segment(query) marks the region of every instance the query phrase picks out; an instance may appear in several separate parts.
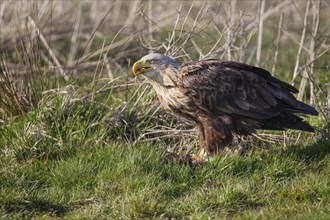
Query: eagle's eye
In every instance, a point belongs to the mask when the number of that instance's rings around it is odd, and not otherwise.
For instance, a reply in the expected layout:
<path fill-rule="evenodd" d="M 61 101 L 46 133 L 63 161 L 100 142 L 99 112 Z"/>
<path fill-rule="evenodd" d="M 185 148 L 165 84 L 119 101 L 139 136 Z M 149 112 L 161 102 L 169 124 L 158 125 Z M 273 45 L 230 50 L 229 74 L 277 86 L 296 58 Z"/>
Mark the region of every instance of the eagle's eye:
<path fill-rule="evenodd" d="M 154 62 L 154 60 L 148 60 L 149 65 L 150 64 L 153 64 Z"/>

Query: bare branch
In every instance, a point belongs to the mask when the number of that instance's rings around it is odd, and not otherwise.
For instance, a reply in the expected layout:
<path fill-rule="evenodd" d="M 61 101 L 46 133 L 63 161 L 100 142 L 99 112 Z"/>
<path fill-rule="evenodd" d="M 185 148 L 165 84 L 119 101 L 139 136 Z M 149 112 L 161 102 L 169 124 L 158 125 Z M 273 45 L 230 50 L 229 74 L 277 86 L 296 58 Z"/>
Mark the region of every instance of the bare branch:
<path fill-rule="evenodd" d="M 49 46 L 46 40 L 40 30 L 37 26 L 33 19 L 29 16 L 28 15 L 28 20 L 33 27 L 35 28 L 37 35 L 40 39 L 50 56 L 58 69 L 60 73 L 64 78 L 67 82 L 68 81 L 68 77 L 65 73 L 61 65 L 55 55 L 53 51 Z"/>
<path fill-rule="evenodd" d="M 294 81 L 298 74 L 298 71 L 300 59 L 301 54 L 303 45 L 304 43 L 306 32 L 308 17 L 309 10 L 310 0 L 308 0 L 307 3 L 305 13 L 304 19 L 303 28 L 300 40 L 299 47 L 296 58 L 296 62 L 293 74 L 292 81 L 292 85 L 294 85 Z"/>
<path fill-rule="evenodd" d="M 282 25 L 283 19 L 283 13 L 281 13 L 279 23 L 277 36 L 275 45 L 274 45 L 275 47 L 275 51 L 273 63 L 272 70 L 271 74 L 273 75 L 271 76 L 275 76 L 276 67 L 277 61 L 279 50 L 279 45 L 281 34 Z"/>
<path fill-rule="evenodd" d="M 261 3 L 259 15 L 259 20 L 258 37 L 257 49 L 256 58 L 256 66 L 259 66 L 261 57 L 262 40 L 263 36 L 263 18 L 265 6 L 265 0 L 261 0 Z"/>

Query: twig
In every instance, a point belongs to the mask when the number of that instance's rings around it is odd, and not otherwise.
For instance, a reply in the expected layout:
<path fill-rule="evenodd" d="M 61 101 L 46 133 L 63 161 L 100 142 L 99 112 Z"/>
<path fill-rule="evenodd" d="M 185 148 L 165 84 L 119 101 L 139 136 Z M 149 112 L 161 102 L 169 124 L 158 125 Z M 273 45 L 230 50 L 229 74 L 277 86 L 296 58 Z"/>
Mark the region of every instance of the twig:
<path fill-rule="evenodd" d="M 136 101 L 133 105 L 131 109 L 129 110 L 133 111 L 140 101 L 145 94 L 146 92 L 150 91 L 150 85 L 147 85 L 146 87 L 140 95 Z"/>
<path fill-rule="evenodd" d="M 40 39 L 50 56 L 57 67 L 60 73 L 64 78 L 67 82 L 68 81 L 68 77 L 65 73 L 54 53 L 52 49 L 49 46 L 46 40 L 42 34 L 40 30 L 37 26 L 33 19 L 29 16 L 28 15 L 28 20 L 32 26 L 33 26 L 36 31 L 37 35 Z"/>
<path fill-rule="evenodd" d="M 247 47 L 247 43 L 246 38 L 244 35 L 245 33 L 245 29 L 244 20 L 242 16 L 243 16 L 243 12 L 241 9 L 239 18 L 239 27 L 241 34 L 240 32 L 241 40 L 239 46 L 239 62 L 244 62 L 245 54 L 245 48 Z"/>
<path fill-rule="evenodd" d="M 296 58 L 296 62 L 293 74 L 292 81 L 292 85 L 294 85 L 294 80 L 297 76 L 298 75 L 298 71 L 300 59 L 301 54 L 306 32 L 307 23 L 308 19 L 308 15 L 309 11 L 310 0 L 308 0 L 306 7 L 304 19 L 303 28 L 301 37 L 299 45 L 299 47 Z"/>
<path fill-rule="evenodd" d="M 149 0 L 148 3 L 148 18 L 149 18 L 148 22 L 148 26 L 147 26 L 148 28 L 149 42 L 152 42 L 153 40 L 153 24 L 152 22 L 153 18 L 152 7 L 153 3 L 152 5 L 152 0 Z M 149 50 L 150 53 L 153 51 Z"/>
<path fill-rule="evenodd" d="M 89 58 L 93 58 L 100 55 L 101 54 L 105 51 L 108 51 L 116 48 L 126 44 L 130 42 L 133 38 L 133 35 L 131 35 L 127 37 L 114 43 L 113 42 L 103 48 L 100 49 L 92 52 L 74 61 L 78 63 L 75 65 L 81 64 L 79 63 Z"/>
<path fill-rule="evenodd" d="M 176 32 L 179 20 L 180 20 L 180 16 L 182 8 L 182 4 L 181 4 L 177 13 L 177 15 L 176 19 L 174 23 L 174 25 L 172 29 L 172 33 L 171 36 L 168 41 L 168 45 L 166 49 L 166 53 L 167 53 L 169 48 L 171 48 L 171 46 L 174 41 L 176 37 Z"/>
<path fill-rule="evenodd" d="M 115 10 L 111 13 L 110 17 L 111 15 L 111 20 L 115 22 L 118 22 L 120 19 L 121 14 L 122 16 L 121 12 L 121 8 L 124 1 L 118 1 L 117 5 L 116 3 Z M 93 1 L 94 4 L 94 2 L 97 3 L 97 1 Z M 137 0 L 136 2 L 138 2 Z M 131 7 L 130 8 L 131 10 Z"/>
<path fill-rule="evenodd" d="M 107 12 L 103 17 L 96 28 L 94 30 L 92 34 L 88 40 L 83 50 L 85 54 L 86 52 L 89 47 L 89 45 L 94 37 L 94 36 L 99 29 L 100 27 L 103 23 L 106 18 L 110 13 L 115 6 L 118 0 L 115 0 L 114 2 Z M 78 65 L 80 61 L 85 59 L 86 56 L 83 56 L 85 57 L 81 59 L 77 59 L 76 64 L 77 65 Z M 87 57 L 89 57 L 88 55 Z"/>
<path fill-rule="evenodd" d="M 94 69 L 93 80 L 93 84 L 92 88 L 95 89 L 99 81 L 100 75 L 104 67 L 105 66 L 100 64 L 103 64 L 102 59 L 104 52 L 101 52 L 99 56 L 98 61 L 99 61 L 97 66 L 96 67 L 95 71 Z M 101 49 L 104 50 L 105 40 L 104 38 L 103 43 Z M 98 79 L 95 78 L 98 77 Z"/>
<path fill-rule="evenodd" d="M 286 131 L 283 131 L 283 149 L 286 150 L 287 148 L 287 138 Z"/>
<path fill-rule="evenodd" d="M 73 64 L 73 61 L 77 51 L 78 47 L 78 43 L 77 38 L 78 40 L 79 30 L 80 24 L 82 11 L 81 8 L 82 7 L 81 4 L 83 3 L 79 3 L 78 9 L 76 17 L 76 20 L 74 26 L 73 33 L 72 33 L 70 49 L 68 56 L 68 64 L 71 65 Z"/>
<path fill-rule="evenodd" d="M 191 39 L 191 41 L 194 47 L 198 53 L 199 55 L 199 59 L 203 59 L 201 58 L 205 57 L 203 54 L 202 50 L 196 43 L 194 39 Z"/>
<path fill-rule="evenodd" d="M 110 81 L 113 81 L 114 77 L 113 76 L 112 71 L 109 64 L 109 61 L 106 54 L 104 52 L 103 54 L 103 58 L 107 71 Z"/>
<path fill-rule="evenodd" d="M 231 60 L 231 48 L 233 40 L 233 35 L 231 31 L 231 30 L 237 21 L 234 22 L 231 14 L 228 14 L 228 17 L 231 17 L 227 19 L 231 21 L 230 22 L 228 25 L 225 25 L 225 30 L 222 31 L 218 30 L 218 31 L 220 35 L 217 40 L 207 54 L 202 57 L 204 58 L 209 56 L 213 53 L 216 53 L 223 50 L 223 54 L 220 57 L 221 60 L 227 53 L 227 59 L 230 60 Z M 226 36 L 226 44 L 215 50 L 218 46 L 219 44 L 222 40 L 223 36 Z M 235 7 L 236 2 L 235 4 L 228 6 L 230 8 Z M 229 10 L 232 11 L 232 9 Z M 230 4 L 229 2 L 228 5 Z"/>
<path fill-rule="evenodd" d="M 157 135 L 157 137 L 147 138 L 145 139 L 149 141 L 156 140 L 158 140 L 162 138 L 171 138 L 180 136 L 181 138 L 183 135 L 187 136 L 191 136 L 191 134 L 196 132 L 196 130 L 194 127 L 193 129 L 189 129 L 185 130 L 181 129 L 180 130 L 176 129 L 171 129 L 165 130 L 157 129 L 147 132 L 146 132 L 139 136 L 135 142 L 133 143 L 137 143 L 146 137 L 152 135 Z M 161 134 L 164 133 L 164 135 L 158 135 Z"/>
<path fill-rule="evenodd" d="M 260 140 L 267 142 L 274 143 L 274 141 L 260 137 L 260 135 L 256 134 L 252 134 L 253 136 Z"/>
<path fill-rule="evenodd" d="M 297 98 L 298 100 L 302 100 L 305 90 L 307 83 L 308 78 L 310 82 L 310 103 L 313 104 L 315 103 L 314 86 L 314 62 L 311 62 L 311 61 L 315 60 L 315 44 L 316 36 L 318 31 L 319 23 L 319 10 L 320 4 L 319 0 L 316 7 L 313 2 L 313 32 L 310 41 L 310 46 L 309 51 L 310 57 L 310 64 L 309 69 L 305 68 L 302 80 L 299 89 L 299 93 Z"/>
<path fill-rule="evenodd" d="M 330 50 L 330 46 L 323 51 L 318 54 L 315 58 L 315 59 L 312 60 L 305 64 L 304 66 L 300 67 L 297 73 L 297 75 L 298 75 L 307 68 L 311 66 L 312 62 L 313 64 L 314 62 L 325 54 L 329 52 Z M 291 84 L 293 82 L 292 80 Z"/>
<path fill-rule="evenodd" d="M 258 37 L 257 47 L 256 60 L 256 65 L 259 66 L 261 57 L 262 42 L 263 34 L 263 23 L 264 19 L 263 18 L 265 6 L 265 0 L 261 0 L 261 3 L 259 15 L 259 20 Z"/>
<path fill-rule="evenodd" d="M 281 3 L 280 3 L 273 8 L 269 8 L 263 15 L 261 18 L 261 19 L 266 20 L 266 18 L 267 18 L 276 12 L 281 10 L 289 4 L 293 3 L 290 1 L 281 1 Z M 247 30 L 253 29 L 255 26 L 254 22 L 252 22 L 248 24 L 245 28 Z M 288 6 L 287 8 L 289 8 Z"/>
<path fill-rule="evenodd" d="M 81 98 L 73 99 L 72 102 L 79 101 L 83 101 L 98 94 L 107 93 L 112 90 L 122 88 L 126 88 L 130 86 L 135 86 L 138 84 L 134 83 L 127 83 L 125 84 L 119 85 L 115 85 L 107 88 L 98 90 L 92 93 L 89 93 L 89 94 L 82 97 Z M 114 81 L 109 82 L 111 83 Z M 114 82 L 116 80 L 115 78 Z"/>
<path fill-rule="evenodd" d="M 298 134 L 298 135 L 295 140 L 295 143 L 293 144 L 297 145 L 299 142 L 299 140 L 301 136 L 302 132 L 300 130 Z"/>
<path fill-rule="evenodd" d="M 271 76 L 275 76 L 276 67 L 277 61 L 279 50 L 279 45 L 281 34 L 282 25 L 283 19 L 283 13 L 281 13 L 279 23 L 277 36 L 275 46 L 275 51 L 273 63 L 272 70 L 271 74 L 273 75 Z"/>
<path fill-rule="evenodd" d="M 122 109 L 121 108 L 120 113 L 126 112 L 124 111 L 126 110 L 128 106 L 132 101 L 135 97 L 145 84 L 146 83 L 141 83 L 137 89 L 136 89 L 134 93 L 131 97 L 128 102 L 126 102 Z"/>
<path fill-rule="evenodd" d="M 328 87 L 327 96 L 326 105 L 329 112 L 330 112 L 330 82 L 328 82 Z"/>
<path fill-rule="evenodd" d="M 228 29 L 226 37 L 227 43 L 227 58 L 230 62 L 231 58 L 231 50 L 232 38 L 232 34 L 231 27 L 233 23 L 234 9 L 234 7 L 233 7 L 236 3 L 236 1 L 227 1 L 226 4 L 227 20 L 227 24 L 229 28 Z"/>
<path fill-rule="evenodd" d="M 310 56 L 310 60 L 314 60 L 315 58 L 316 51 L 315 45 L 316 45 L 315 41 L 316 39 L 319 26 L 320 14 L 320 0 L 318 0 L 316 4 L 317 4 L 316 8 L 314 5 L 313 16 L 313 25 L 314 29 L 310 47 L 311 52 Z M 310 80 L 310 104 L 314 104 L 315 103 L 314 84 L 314 63 L 313 61 L 311 68 L 311 72 L 310 74 L 312 78 L 312 80 Z"/>
<path fill-rule="evenodd" d="M 6 9 L 7 3 L 10 1 L 6 1 L 6 0 L 2 2 L 0 9 L 0 26 L 2 22 L 2 18 Z"/>

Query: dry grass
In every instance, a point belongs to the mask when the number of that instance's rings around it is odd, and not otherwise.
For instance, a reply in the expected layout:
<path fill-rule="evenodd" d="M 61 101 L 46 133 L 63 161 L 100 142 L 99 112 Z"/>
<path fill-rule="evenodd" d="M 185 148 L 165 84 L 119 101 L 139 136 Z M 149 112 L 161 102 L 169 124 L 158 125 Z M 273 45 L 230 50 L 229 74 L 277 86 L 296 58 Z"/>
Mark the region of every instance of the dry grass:
<path fill-rule="evenodd" d="M 196 1 L 191 3 L 174 1 L 141 2 L 137 1 L 91 1 L 68 2 L 60 1 L 28 2 L 23 1 L 13 2 L 4 1 L 1 5 L 1 60 L 1 119 L 5 120 L 13 116 L 23 114 L 36 107 L 41 99 L 43 91 L 72 84 L 83 86 L 86 90 L 79 100 L 93 99 L 113 91 L 120 97 L 119 107 L 113 108 L 116 116 L 141 111 L 141 106 L 150 106 L 151 110 L 143 116 L 150 117 L 163 114 L 154 103 L 150 90 L 143 85 L 137 87 L 134 79 L 130 79 L 130 63 L 150 51 L 160 51 L 166 53 L 183 61 L 215 57 L 222 59 L 235 60 L 261 66 L 272 70 L 272 74 L 299 86 L 298 98 L 316 105 L 321 113 L 321 118 L 329 125 L 329 101 L 330 93 L 329 76 L 323 74 L 328 71 L 330 45 L 328 28 L 329 24 L 328 3 L 323 1 L 309 1 L 304 2 L 276 1 L 247 2 L 236 1 L 224 2 Z M 183 132 L 170 125 L 165 124 L 160 120 L 155 126 L 146 130 L 137 140 L 152 136 L 151 141 L 156 133 L 164 133 L 163 137 L 181 136 Z M 279 141 L 290 140 L 286 136 L 280 135 Z M 269 134 L 260 134 L 259 139 Z M 271 139 L 278 136 L 271 135 Z M 182 125 L 176 127 L 182 129 Z"/>
<path fill-rule="evenodd" d="M 1 109 L 3 121 L 11 116 L 23 114 L 36 107 L 42 96 L 43 91 L 68 85 L 80 85 L 87 89 L 81 99 L 85 99 L 103 96 L 115 88 L 124 88 L 115 91 L 123 98 L 118 116 L 126 111 L 140 111 L 140 107 L 150 105 L 150 90 L 144 86 L 134 87 L 136 83 L 130 72 L 131 63 L 143 55 L 151 51 L 158 51 L 166 53 L 183 61 L 201 59 L 208 57 L 239 61 L 260 66 L 269 70 L 277 77 L 291 82 L 299 87 L 298 99 L 317 105 L 325 124 L 329 124 L 329 102 L 330 92 L 329 75 L 324 75 L 329 69 L 329 56 L 330 46 L 328 25 L 330 19 L 327 11 L 329 4 L 324 1 L 251 1 L 247 2 L 239 1 L 222 2 L 202 1 L 187 2 L 171 1 L 74 1 L 70 2 L 60 1 L 29 1 L 1 2 L 0 15 L 1 32 L 0 45 L 2 73 L 0 77 L 5 87 L 0 87 L 3 95 Z M 163 130 L 165 136 L 181 133 L 171 126 L 160 127 L 156 126 L 137 139 L 146 137 L 158 130 Z M 149 112 L 154 115 L 160 110 L 154 107 Z M 132 97 L 127 97 L 135 87 L 136 91 Z"/>

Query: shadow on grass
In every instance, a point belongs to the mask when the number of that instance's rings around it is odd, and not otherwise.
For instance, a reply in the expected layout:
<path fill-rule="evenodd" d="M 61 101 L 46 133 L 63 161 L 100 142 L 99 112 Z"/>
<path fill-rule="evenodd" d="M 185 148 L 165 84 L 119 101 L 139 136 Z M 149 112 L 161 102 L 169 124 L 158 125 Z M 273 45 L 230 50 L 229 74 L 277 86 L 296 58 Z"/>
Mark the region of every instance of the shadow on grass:
<path fill-rule="evenodd" d="M 27 215 L 34 213 L 34 214 L 41 213 L 47 213 L 51 216 L 56 217 L 63 217 L 65 213 L 69 212 L 69 208 L 65 206 L 58 204 L 45 200 L 35 199 L 31 199 L 33 200 L 11 200 L 3 203 L 4 210 L 8 213 L 20 213 L 29 214 Z"/>
<path fill-rule="evenodd" d="M 317 160 L 318 161 L 324 158 L 325 156 L 330 154 L 330 140 L 320 140 L 315 143 L 311 145 L 305 146 L 307 147 L 302 147 L 298 145 L 296 146 L 290 146 L 286 152 L 290 155 L 294 156 L 296 158 L 302 159 L 304 160 L 313 161 Z"/>

